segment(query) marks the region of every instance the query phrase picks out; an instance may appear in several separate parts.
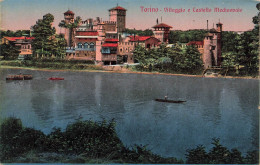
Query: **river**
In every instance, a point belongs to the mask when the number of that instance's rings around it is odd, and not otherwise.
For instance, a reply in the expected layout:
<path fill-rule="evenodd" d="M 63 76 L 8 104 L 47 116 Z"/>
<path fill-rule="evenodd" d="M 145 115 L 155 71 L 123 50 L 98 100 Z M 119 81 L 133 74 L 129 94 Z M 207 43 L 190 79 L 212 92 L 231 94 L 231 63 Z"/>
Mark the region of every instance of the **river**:
<path fill-rule="evenodd" d="M 1 120 L 9 116 L 13 116 L 22 119 L 24 125 L 41 130 L 45 133 L 50 133 L 53 127 L 60 127 L 64 129 L 68 123 L 73 122 L 81 116 L 85 120 L 90 120 L 100 121 L 104 119 L 109 120 L 115 119 L 116 123 L 116 130 L 120 138 L 126 146 L 132 146 L 136 144 L 148 145 L 148 147 L 152 152 L 166 157 L 173 156 L 179 158 L 185 159 L 186 150 L 193 148 L 200 144 L 204 145 L 208 151 L 212 147 L 211 143 L 213 137 L 220 138 L 221 143 L 230 149 L 237 148 L 244 154 L 249 150 L 258 149 L 259 133 L 259 112 L 258 108 L 259 98 L 259 80 L 253 79 L 240 79 L 208 78 L 164 75 L 154 75 L 122 73 L 85 72 L 63 71 L 43 71 L 12 69 L 0 69 L 0 116 Z M 33 75 L 33 80 L 17 81 L 6 81 L 5 77 L 10 74 L 19 74 L 20 72 Z M 175 104 L 155 102 L 154 98 L 163 98 L 167 94 L 169 99 L 178 100 L 187 100 L 182 104 Z M 65 77 L 64 81 L 51 81 L 47 79 L 52 76 Z"/>

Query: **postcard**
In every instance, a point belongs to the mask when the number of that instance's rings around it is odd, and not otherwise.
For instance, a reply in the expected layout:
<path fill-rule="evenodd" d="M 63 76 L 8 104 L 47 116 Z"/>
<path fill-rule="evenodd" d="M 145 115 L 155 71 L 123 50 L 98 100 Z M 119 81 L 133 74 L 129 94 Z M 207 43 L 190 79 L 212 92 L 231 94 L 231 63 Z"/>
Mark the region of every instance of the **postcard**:
<path fill-rule="evenodd" d="M 259 164 L 259 20 L 260 0 L 108 0 L 0 0 L 1 22 L 0 78 L 0 163 L 5 164 L 21 163 L 54 164 L 168 164 Z"/>

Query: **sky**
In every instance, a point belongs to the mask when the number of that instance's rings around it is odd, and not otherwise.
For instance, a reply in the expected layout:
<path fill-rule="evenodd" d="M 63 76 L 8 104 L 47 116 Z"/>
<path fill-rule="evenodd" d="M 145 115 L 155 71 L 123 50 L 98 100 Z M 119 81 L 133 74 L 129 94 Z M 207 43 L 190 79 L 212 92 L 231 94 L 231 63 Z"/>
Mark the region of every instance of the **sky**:
<path fill-rule="evenodd" d="M 260 0 L 0 0 L 1 6 L 0 10 L 1 12 L 1 29 L 6 30 L 17 30 L 28 29 L 35 24 L 38 19 L 42 19 L 43 15 L 49 13 L 53 14 L 55 18 L 54 23 L 57 33 L 61 30 L 58 26 L 59 22 L 64 19 L 63 13 L 70 9 L 75 13 L 75 16 L 79 16 L 84 20 L 99 17 L 103 20 L 109 20 L 109 16 L 108 9 L 112 8 L 118 5 L 127 9 L 126 24 L 126 28 L 145 29 L 149 29 L 156 24 L 156 19 L 173 27 L 172 30 L 207 29 L 207 19 L 209 23 L 209 28 L 215 27 L 215 24 L 219 22 L 223 23 L 223 31 L 244 31 L 253 29 L 254 25 L 252 22 L 252 17 L 257 15 L 256 3 L 260 3 Z M 221 13 L 212 11 L 210 12 L 193 12 L 193 8 L 197 9 L 204 8 L 213 9 L 217 7 L 223 9 L 223 8 L 230 9 L 242 9 L 242 12 L 237 12 L 233 13 L 223 12 Z M 164 8 L 181 9 L 186 11 L 179 13 L 169 12 L 164 12 Z M 158 8 L 158 12 L 142 12 L 141 7 L 147 8 Z M 187 12 L 189 8 L 191 12 Z"/>

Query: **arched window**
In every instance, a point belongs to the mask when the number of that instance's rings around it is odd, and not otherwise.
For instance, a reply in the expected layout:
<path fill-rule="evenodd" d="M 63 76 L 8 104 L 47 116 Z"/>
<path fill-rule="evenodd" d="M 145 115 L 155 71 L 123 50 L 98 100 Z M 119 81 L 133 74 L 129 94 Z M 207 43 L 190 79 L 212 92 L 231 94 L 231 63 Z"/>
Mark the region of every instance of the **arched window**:
<path fill-rule="evenodd" d="M 95 44 L 94 43 L 90 43 L 90 49 L 93 50 L 95 49 Z"/>
<path fill-rule="evenodd" d="M 78 43 L 78 48 L 82 48 L 82 43 Z"/>
<path fill-rule="evenodd" d="M 84 43 L 84 48 L 86 48 L 84 49 L 89 48 L 89 44 L 88 43 Z"/>

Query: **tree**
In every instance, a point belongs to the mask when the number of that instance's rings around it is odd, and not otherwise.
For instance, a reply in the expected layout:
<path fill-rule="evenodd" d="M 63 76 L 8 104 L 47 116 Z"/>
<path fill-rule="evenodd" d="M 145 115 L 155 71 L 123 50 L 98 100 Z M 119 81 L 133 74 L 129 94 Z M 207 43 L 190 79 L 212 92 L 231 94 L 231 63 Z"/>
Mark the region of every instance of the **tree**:
<path fill-rule="evenodd" d="M 180 62 L 179 67 L 184 71 L 191 72 L 202 69 L 203 61 L 202 63 L 201 55 L 197 48 L 194 46 L 186 46 L 186 47 L 182 56 L 180 60 L 177 60 Z"/>
<path fill-rule="evenodd" d="M 214 138 L 212 143 L 214 146 L 210 151 L 208 154 L 209 154 L 210 163 L 215 164 L 227 164 L 229 163 L 229 159 L 230 153 L 228 149 L 220 144 L 220 140 L 218 138 Z"/>
<path fill-rule="evenodd" d="M 201 145 L 198 146 L 194 149 L 189 149 L 187 150 L 188 154 L 186 154 L 187 161 L 185 162 L 188 164 L 205 164 L 209 163 L 209 157 L 206 151 L 205 152 L 205 147 Z"/>
<path fill-rule="evenodd" d="M 1 44 L 0 47 L 1 56 L 3 56 L 3 59 L 6 60 L 10 60 L 17 59 L 18 56 L 20 52 L 18 49 L 18 47 L 8 44 Z"/>
<path fill-rule="evenodd" d="M 74 32 L 75 28 L 77 28 L 81 21 L 81 19 L 78 15 L 74 21 L 75 22 L 66 23 L 65 20 L 62 20 L 59 24 L 58 26 L 64 28 L 69 29 L 69 42 L 68 46 L 70 47 L 74 46 L 73 45 Z"/>
<path fill-rule="evenodd" d="M 55 35 L 56 29 L 53 27 L 52 26 L 53 20 L 54 22 L 54 16 L 51 14 L 49 13 L 45 15 L 44 14 L 43 19 L 39 19 L 36 24 L 32 27 L 33 31 L 33 35 L 35 38 L 32 43 L 32 46 L 35 53 L 38 54 L 44 55 L 48 57 L 49 56 L 54 55 L 62 57 L 64 55 L 65 51 L 64 39 L 61 36 Z"/>

